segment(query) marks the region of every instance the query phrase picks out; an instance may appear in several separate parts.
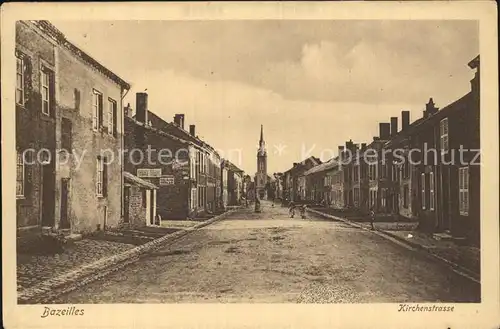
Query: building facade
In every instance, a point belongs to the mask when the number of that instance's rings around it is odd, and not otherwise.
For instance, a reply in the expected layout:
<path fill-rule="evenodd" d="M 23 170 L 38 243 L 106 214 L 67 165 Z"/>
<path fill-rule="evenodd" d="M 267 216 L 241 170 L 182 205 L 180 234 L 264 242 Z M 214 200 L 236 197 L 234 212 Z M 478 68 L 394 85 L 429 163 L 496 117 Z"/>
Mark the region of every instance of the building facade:
<path fill-rule="evenodd" d="M 69 41 L 60 31 L 47 21 L 16 21 L 16 126 L 17 178 L 16 189 L 18 234 L 60 231 L 69 234 L 77 234 L 120 225 L 123 216 L 122 197 L 123 186 L 122 165 L 120 161 L 114 161 L 113 155 L 104 156 L 102 150 L 117 150 L 121 148 L 123 131 L 122 99 L 126 90 L 130 89 L 130 85 Z"/>

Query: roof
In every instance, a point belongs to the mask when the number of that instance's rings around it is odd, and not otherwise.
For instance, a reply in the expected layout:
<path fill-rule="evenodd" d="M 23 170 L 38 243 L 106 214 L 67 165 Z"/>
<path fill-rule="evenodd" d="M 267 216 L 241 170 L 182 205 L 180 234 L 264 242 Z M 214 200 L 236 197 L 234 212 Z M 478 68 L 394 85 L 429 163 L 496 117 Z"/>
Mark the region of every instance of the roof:
<path fill-rule="evenodd" d="M 468 106 L 464 106 L 469 100 L 472 94 L 473 93 L 469 92 L 457 100 L 451 103 L 438 111 L 434 114 L 430 116 L 425 118 L 421 118 L 412 123 L 407 129 L 400 132 L 390 140 L 384 145 L 385 147 L 390 146 L 399 142 L 405 137 L 413 133 L 422 128 L 426 123 L 438 121 L 442 119 L 449 114 L 454 111 L 466 108 Z"/>
<path fill-rule="evenodd" d="M 297 163 L 294 163 L 293 167 L 282 173 L 285 174 L 286 174 L 295 170 L 300 167 L 303 167 L 308 161 L 312 163 L 315 167 L 316 166 L 322 163 L 322 162 L 319 158 L 312 156 L 309 157 Z"/>
<path fill-rule="evenodd" d="M 125 120 L 128 120 L 137 125 L 140 126 L 144 127 L 146 129 L 158 134 L 159 135 L 167 137 L 184 144 L 192 145 L 193 143 L 183 139 L 167 133 L 159 129 L 157 129 L 149 125 L 147 125 L 141 122 L 136 120 L 135 118 L 125 117 Z"/>
<path fill-rule="evenodd" d="M 304 173 L 305 176 L 330 170 L 338 166 L 339 162 L 338 161 L 338 157 L 335 157 L 325 162 L 314 167 L 313 167 Z"/>
<path fill-rule="evenodd" d="M 39 20 L 35 21 L 30 21 L 40 29 L 48 36 L 55 41 L 59 45 L 67 49 L 82 60 L 102 73 L 110 79 L 125 89 L 130 90 L 131 87 L 130 84 L 125 81 L 81 49 L 67 39 L 64 34 L 53 25 L 53 24 L 46 20 Z"/>
<path fill-rule="evenodd" d="M 148 111 L 148 120 L 150 120 L 153 126 L 158 126 L 157 129 L 164 131 L 172 135 L 173 134 L 178 137 L 196 144 L 201 147 L 205 147 L 216 154 L 219 155 L 217 151 L 210 145 L 196 136 L 191 135 L 191 134 L 180 127 L 174 123 L 168 122 L 156 114 L 149 110 Z M 133 116 L 135 119 L 136 115 Z"/>
<path fill-rule="evenodd" d="M 243 173 L 244 171 L 238 167 L 228 160 L 224 159 L 224 163 L 225 167 L 234 172 L 238 172 Z"/>
<path fill-rule="evenodd" d="M 152 189 L 157 189 L 159 188 L 155 185 L 132 174 L 128 172 L 124 171 L 126 172 L 123 172 L 124 179 L 130 183 L 143 188 Z"/>

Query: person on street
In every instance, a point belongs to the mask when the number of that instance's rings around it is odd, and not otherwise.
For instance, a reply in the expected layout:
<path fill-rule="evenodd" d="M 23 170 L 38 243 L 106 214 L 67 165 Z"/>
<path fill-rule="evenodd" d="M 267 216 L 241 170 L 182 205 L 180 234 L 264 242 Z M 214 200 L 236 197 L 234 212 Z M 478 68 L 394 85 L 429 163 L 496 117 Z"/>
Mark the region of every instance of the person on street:
<path fill-rule="evenodd" d="M 375 213 L 373 207 L 370 210 L 370 214 L 369 212 L 370 218 L 371 230 L 375 230 L 374 224 L 375 218 Z"/>
<path fill-rule="evenodd" d="M 289 213 L 292 219 L 293 217 L 294 219 L 295 211 L 295 205 L 293 201 L 291 203 L 290 201 L 289 208 Z"/>
<path fill-rule="evenodd" d="M 304 219 L 306 218 L 306 210 L 307 204 L 306 206 L 305 204 L 301 206 L 301 218 Z"/>

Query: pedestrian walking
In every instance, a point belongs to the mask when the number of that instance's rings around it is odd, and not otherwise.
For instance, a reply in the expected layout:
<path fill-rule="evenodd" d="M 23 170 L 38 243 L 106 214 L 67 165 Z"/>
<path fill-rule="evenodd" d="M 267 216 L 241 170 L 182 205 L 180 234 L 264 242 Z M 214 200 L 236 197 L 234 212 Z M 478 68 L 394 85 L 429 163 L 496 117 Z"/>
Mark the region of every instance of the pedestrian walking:
<path fill-rule="evenodd" d="M 375 213 L 373 207 L 370 210 L 370 214 L 369 212 L 370 218 L 371 230 L 375 230 L 374 224 L 375 218 Z"/>
<path fill-rule="evenodd" d="M 294 218 L 295 212 L 295 205 L 293 201 L 291 203 L 290 201 L 289 208 L 289 213 L 291 218 Z"/>
<path fill-rule="evenodd" d="M 307 204 L 306 206 L 305 204 L 301 206 L 301 217 L 302 219 L 306 219 L 306 212 Z"/>

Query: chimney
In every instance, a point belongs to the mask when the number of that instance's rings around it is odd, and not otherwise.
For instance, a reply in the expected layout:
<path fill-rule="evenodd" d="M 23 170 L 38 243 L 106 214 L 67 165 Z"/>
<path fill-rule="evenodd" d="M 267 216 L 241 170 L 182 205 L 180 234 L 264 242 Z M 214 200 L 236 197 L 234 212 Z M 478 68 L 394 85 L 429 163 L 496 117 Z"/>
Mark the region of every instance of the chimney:
<path fill-rule="evenodd" d="M 391 136 L 395 136 L 398 132 L 398 118 L 396 117 L 392 117 L 390 118 L 391 130 Z"/>
<path fill-rule="evenodd" d="M 408 128 L 409 127 L 410 119 L 410 111 L 403 111 L 401 112 L 402 118 L 402 130 L 404 130 Z"/>
<path fill-rule="evenodd" d="M 133 117 L 133 110 L 129 102 L 125 107 L 124 110 L 124 116 L 127 117 L 131 117 L 129 118 Z"/>
<path fill-rule="evenodd" d="M 473 79 L 470 81 L 471 85 L 471 91 L 474 93 L 479 94 L 480 78 L 480 57 L 478 54 L 472 61 L 468 63 L 468 66 L 472 69 L 476 69 L 476 71 Z"/>
<path fill-rule="evenodd" d="M 344 146 L 338 146 L 338 151 L 339 159 L 342 161 L 343 160 Z"/>
<path fill-rule="evenodd" d="M 438 111 L 438 109 L 435 105 L 432 98 L 430 98 L 428 103 L 426 105 L 426 109 L 424 112 L 424 118 L 426 118 L 434 114 Z"/>
<path fill-rule="evenodd" d="M 195 125 L 190 125 L 189 127 L 189 131 L 192 136 L 196 136 L 195 131 Z"/>
<path fill-rule="evenodd" d="M 367 143 L 366 145 L 366 143 L 362 143 L 361 145 L 361 149 L 362 151 L 366 150 Z"/>
<path fill-rule="evenodd" d="M 182 129 L 184 129 L 184 114 L 175 114 L 174 119 L 174 123 Z"/>
<path fill-rule="evenodd" d="M 148 124 L 148 94 L 144 92 L 139 92 L 141 93 L 136 93 L 136 120 L 143 123 Z"/>
<path fill-rule="evenodd" d="M 390 123 L 379 123 L 379 135 L 380 139 L 385 140 L 389 138 L 390 136 Z"/>

